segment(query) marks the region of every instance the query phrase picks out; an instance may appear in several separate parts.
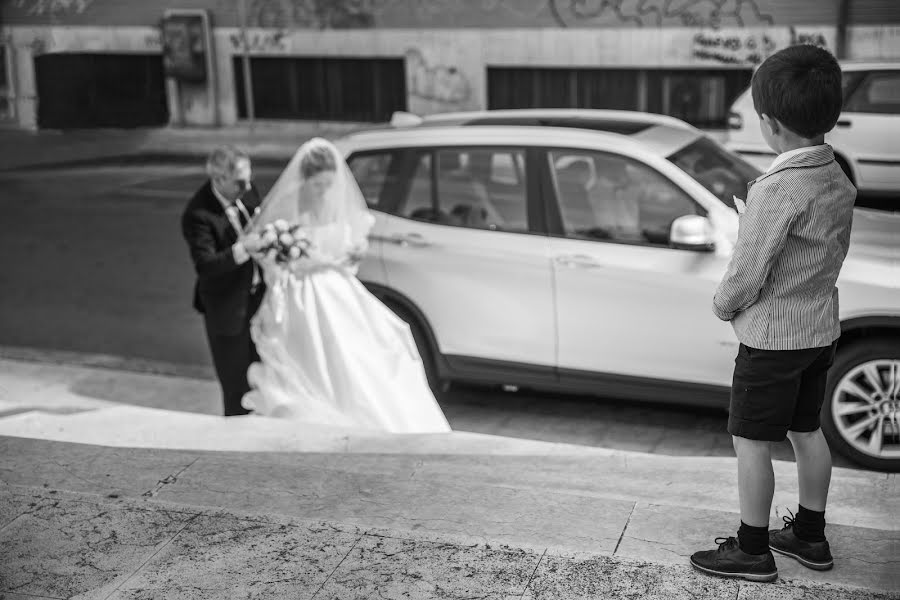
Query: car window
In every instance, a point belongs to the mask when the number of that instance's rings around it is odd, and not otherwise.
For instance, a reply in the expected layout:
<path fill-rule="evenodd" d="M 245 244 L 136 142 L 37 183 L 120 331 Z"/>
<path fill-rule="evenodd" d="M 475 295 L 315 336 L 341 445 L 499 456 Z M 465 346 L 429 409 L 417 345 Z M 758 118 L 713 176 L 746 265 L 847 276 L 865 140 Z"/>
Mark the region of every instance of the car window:
<path fill-rule="evenodd" d="M 449 148 L 421 154 L 412 175 L 407 197 L 399 212 L 400 216 L 439 224 L 514 232 L 528 232 L 527 193 L 525 173 L 525 154 L 523 149 L 464 148 Z M 431 171 L 436 164 L 436 177 Z M 437 187 L 434 191 L 432 182 L 436 182 Z"/>
<path fill-rule="evenodd" d="M 866 73 L 858 71 L 844 71 L 842 74 L 842 92 L 843 102 L 842 109 L 847 111 L 847 103 L 848 103 L 861 80 L 865 78 Z"/>
<path fill-rule="evenodd" d="M 761 175 L 761 171 L 734 153 L 729 151 L 710 138 L 703 136 L 667 158 L 697 181 L 726 205 L 735 210 L 734 196 L 742 199 L 746 198 L 748 183 Z"/>
<path fill-rule="evenodd" d="M 492 183 L 507 185 L 518 185 L 523 184 L 524 164 L 524 155 L 521 153 L 507 152 L 495 152 L 492 156 L 490 179 Z"/>
<path fill-rule="evenodd" d="M 380 200 L 381 194 L 387 182 L 393 177 L 391 169 L 396 158 L 396 152 L 376 152 L 352 155 L 349 159 L 348 165 L 362 192 L 370 208 L 377 208 Z"/>
<path fill-rule="evenodd" d="M 672 222 L 681 216 L 704 214 L 703 210 L 682 190 L 651 167 L 629 158 L 608 153 L 560 150 L 548 153 L 549 163 L 562 218 L 564 230 L 567 237 L 649 245 L 667 245 Z"/>
<path fill-rule="evenodd" d="M 883 114 L 900 114 L 900 71 L 888 71 L 884 72 L 872 72 L 851 95 L 845 106 L 845 110 L 852 112 Z"/>

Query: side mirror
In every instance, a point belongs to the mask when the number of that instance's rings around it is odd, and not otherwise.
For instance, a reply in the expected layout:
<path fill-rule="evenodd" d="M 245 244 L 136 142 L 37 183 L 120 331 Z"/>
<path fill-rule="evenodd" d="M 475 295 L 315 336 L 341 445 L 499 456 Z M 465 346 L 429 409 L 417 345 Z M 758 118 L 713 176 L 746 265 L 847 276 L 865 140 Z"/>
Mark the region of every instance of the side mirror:
<path fill-rule="evenodd" d="M 673 223 L 670 229 L 669 243 L 671 248 L 704 252 L 711 252 L 715 249 L 714 231 L 710 220 L 706 217 L 695 215 L 688 215 L 677 218 Z"/>

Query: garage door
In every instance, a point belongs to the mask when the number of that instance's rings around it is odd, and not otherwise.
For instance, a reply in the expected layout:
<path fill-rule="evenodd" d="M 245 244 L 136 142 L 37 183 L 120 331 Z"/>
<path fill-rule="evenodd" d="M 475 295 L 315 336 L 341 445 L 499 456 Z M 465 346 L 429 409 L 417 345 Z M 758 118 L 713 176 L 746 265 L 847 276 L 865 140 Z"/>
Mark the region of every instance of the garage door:
<path fill-rule="evenodd" d="M 61 53 L 41 55 L 35 59 L 38 97 L 38 125 L 43 128 L 65 129 L 78 128 L 124 128 L 165 125 L 169 122 L 161 55 L 77 54 Z"/>

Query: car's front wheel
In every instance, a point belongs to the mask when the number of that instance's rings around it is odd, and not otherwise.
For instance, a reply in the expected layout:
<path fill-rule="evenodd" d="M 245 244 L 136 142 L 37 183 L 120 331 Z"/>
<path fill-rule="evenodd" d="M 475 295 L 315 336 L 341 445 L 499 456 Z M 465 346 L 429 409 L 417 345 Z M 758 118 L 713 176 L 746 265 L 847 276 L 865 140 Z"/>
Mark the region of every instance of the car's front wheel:
<path fill-rule="evenodd" d="M 900 471 L 900 345 L 897 341 L 878 338 L 860 340 L 840 348 L 829 374 L 825 400 L 822 411 L 822 429 L 832 448 L 863 466 L 882 471 Z"/>

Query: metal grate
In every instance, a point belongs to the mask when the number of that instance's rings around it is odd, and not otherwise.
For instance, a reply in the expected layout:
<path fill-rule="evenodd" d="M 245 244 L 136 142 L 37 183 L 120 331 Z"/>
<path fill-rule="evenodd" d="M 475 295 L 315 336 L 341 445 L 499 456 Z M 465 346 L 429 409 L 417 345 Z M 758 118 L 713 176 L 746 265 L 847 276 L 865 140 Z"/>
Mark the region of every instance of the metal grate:
<path fill-rule="evenodd" d="M 394 111 L 406 110 L 406 79 L 403 59 L 381 58 L 251 57 L 250 65 L 255 117 L 265 119 L 283 119 L 376 122 L 389 120 Z M 244 92 L 244 79 L 241 56 L 234 56 L 233 64 L 239 118 L 248 118 Z"/>

